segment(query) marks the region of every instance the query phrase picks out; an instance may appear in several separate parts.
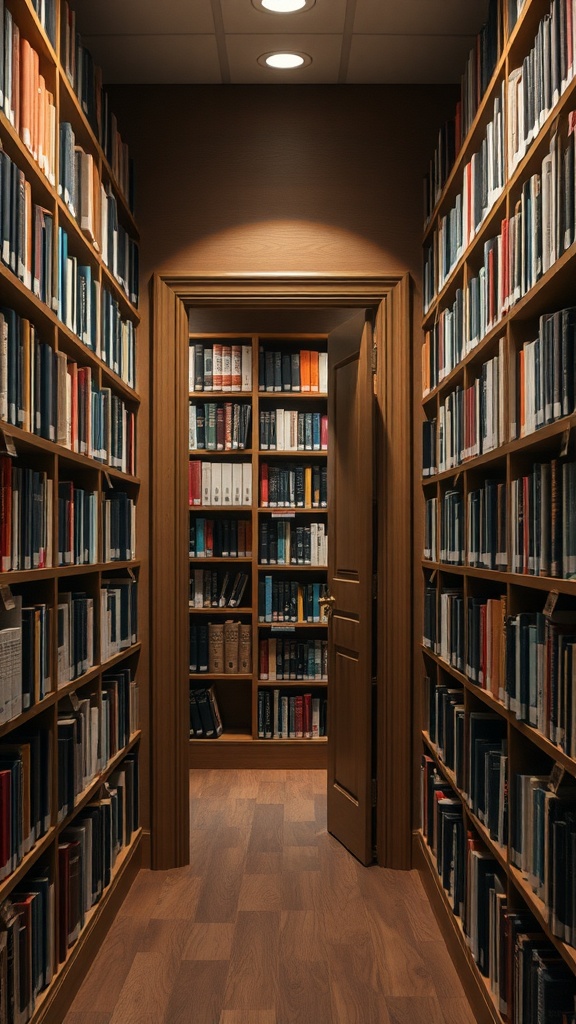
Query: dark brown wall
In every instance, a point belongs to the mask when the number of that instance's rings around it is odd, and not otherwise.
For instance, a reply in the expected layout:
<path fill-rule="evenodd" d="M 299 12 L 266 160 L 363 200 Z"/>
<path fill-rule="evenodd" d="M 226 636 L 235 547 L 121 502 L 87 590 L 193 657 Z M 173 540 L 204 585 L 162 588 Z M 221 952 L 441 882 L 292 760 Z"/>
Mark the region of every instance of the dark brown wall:
<path fill-rule="evenodd" d="M 136 161 L 136 216 L 142 235 L 141 259 L 144 282 L 154 270 L 166 273 L 194 271 L 359 271 L 392 272 L 408 270 L 419 277 L 422 218 L 422 178 L 433 148 L 438 126 L 455 107 L 453 87 L 323 86 L 216 86 L 114 87 L 111 104 Z"/>

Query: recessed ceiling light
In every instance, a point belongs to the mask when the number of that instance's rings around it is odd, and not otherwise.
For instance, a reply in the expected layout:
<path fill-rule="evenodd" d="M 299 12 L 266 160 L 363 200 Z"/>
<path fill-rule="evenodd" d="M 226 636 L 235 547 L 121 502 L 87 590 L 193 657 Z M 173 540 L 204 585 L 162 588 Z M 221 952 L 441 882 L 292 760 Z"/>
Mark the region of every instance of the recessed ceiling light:
<path fill-rule="evenodd" d="M 276 69 L 294 69 L 312 64 L 312 59 L 308 54 L 289 52 L 274 52 L 272 53 L 262 54 L 258 59 L 259 64 Z"/>
<path fill-rule="evenodd" d="M 252 0 L 253 4 L 257 9 L 275 13 L 290 13 L 307 10 L 314 5 L 315 0 Z"/>

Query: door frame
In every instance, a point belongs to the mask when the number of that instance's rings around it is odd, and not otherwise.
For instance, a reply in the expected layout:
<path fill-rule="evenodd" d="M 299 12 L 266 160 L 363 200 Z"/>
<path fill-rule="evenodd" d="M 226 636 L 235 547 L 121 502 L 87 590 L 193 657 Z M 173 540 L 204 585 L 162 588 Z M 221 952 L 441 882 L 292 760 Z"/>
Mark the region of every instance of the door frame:
<path fill-rule="evenodd" d="M 291 273 L 270 273 L 155 275 L 151 283 L 151 467 L 152 550 L 150 620 L 151 662 L 150 699 L 151 713 L 151 867 L 165 868 L 188 863 L 189 808 L 187 783 L 189 735 L 181 710 L 188 705 L 188 670 L 175 659 L 173 637 L 187 631 L 187 603 L 176 608 L 169 588 L 188 574 L 187 545 L 187 479 L 179 480 L 183 469 L 173 439 L 183 438 L 184 423 L 181 378 L 187 375 L 187 352 L 166 351 L 172 340 L 166 332 L 182 322 L 181 306 L 203 308 L 358 308 L 382 305 L 383 312 L 375 331 L 375 391 L 378 414 L 375 440 L 378 565 L 379 641 L 377 659 L 377 819 L 375 856 L 378 864 L 392 868 L 411 867 L 413 654 L 412 631 L 412 459 L 413 455 L 412 382 L 413 354 L 410 275 Z M 155 286 L 158 295 L 171 293 L 170 302 L 153 300 Z M 159 523 L 164 537 L 174 538 L 168 549 L 159 538 Z M 166 666 L 170 666 L 173 686 L 167 685 Z M 162 714 L 157 717 L 153 709 L 162 707 Z M 180 643 L 180 660 L 185 657 Z"/>

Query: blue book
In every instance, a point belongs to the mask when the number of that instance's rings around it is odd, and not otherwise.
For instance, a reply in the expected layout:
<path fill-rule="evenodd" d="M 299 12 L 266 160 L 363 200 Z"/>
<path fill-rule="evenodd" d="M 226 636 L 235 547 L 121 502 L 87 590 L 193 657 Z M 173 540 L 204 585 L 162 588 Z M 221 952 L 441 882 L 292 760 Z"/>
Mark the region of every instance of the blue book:
<path fill-rule="evenodd" d="M 273 579 L 271 575 L 264 576 L 265 593 L 264 621 L 272 623 L 272 610 L 273 606 L 272 593 L 272 587 Z"/>
<path fill-rule="evenodd" d="M 58 317 L 65 324 L 67 318 L 68 306 L 65 283 L 66 279 L 66 270 L 68 254 L 68 241 L 66 232 L 60 226 L 58 229 L 58 290 L 57 294 L 58 302 Z"/>

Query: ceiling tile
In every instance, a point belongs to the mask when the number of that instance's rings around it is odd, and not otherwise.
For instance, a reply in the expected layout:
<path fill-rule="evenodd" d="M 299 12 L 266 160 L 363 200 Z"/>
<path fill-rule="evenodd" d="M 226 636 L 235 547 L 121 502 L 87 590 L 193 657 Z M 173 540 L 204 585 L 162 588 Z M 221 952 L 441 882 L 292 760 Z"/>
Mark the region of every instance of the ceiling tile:
<path fill-rule="evenodd" d="M 77 16 L 83 34 L 148 34 L 213 33 L 214 27 L 210 0 L 164 0 L 164 2 L 144 3 L 139 0 L 82 0 Z"/>
<path fill-rule="evenodd" d="M 405 0 L 393 3 L 380 0 L 356 0 L 356 5 L 353 29 L 355 34 L 386 33 L 411 34 L 416 26 L 419 34 L 441 35 L 466 34 L 476 34 L 485 21 L 488 7 L 488 0 L 442 0 L 438 2 L 431 0 Z"/>
<path fill-rule="evenodd" d="M 224 28 L 227 33 L 275 34 L 279 33 L 306 34 L 319 32 L 326 33 L 340 33 L 344 29 L 346 10 L 346 0 L 317 0 L 314 6 L 306 11 L 282 15 L 255 8 L 250 0 L 245 0 L 241 3 L 236 0 L 220 0 Z"/>
<path fill-rule="evenodd" d="M 208 35 L 124 35 L 120 36 L 88 36 L 85 41 L 95 60 L 103 68 L 104 82 L 118 84 L 181 84 L 186 83 L 219 84 L 221 80 L 215 37 Z"/>
<path fill-rule="evenodd" d="M 376 84 L 446 84 L 459 82 L 467 56 L 474 42 L 474 36 L 446 37 L 437 37 L 417 35 L 353 35 L 347 77 L 347 83 Z"/>
<path fill-rule="evenodd" d="M 246 84 L 306 84 L 335 83 L 338 78 L 341 48 L 341 36 L 334 34 L 317 35 L 284 35 L 280 38 L 276 35 L 229 35 L 226 41 L 231 78 L 231 82 Z M 262 67 L 257 63 L 259 55 L 281 49 L 305 53 L 312 57 L 312 65 L 291 71 L 283 71 Z"/>

